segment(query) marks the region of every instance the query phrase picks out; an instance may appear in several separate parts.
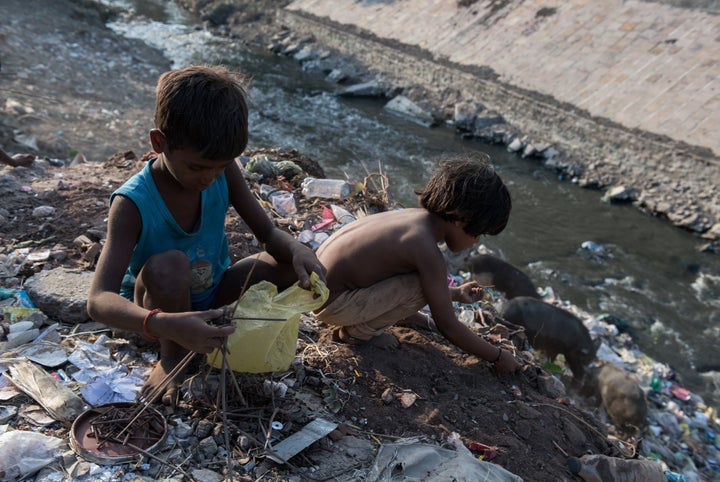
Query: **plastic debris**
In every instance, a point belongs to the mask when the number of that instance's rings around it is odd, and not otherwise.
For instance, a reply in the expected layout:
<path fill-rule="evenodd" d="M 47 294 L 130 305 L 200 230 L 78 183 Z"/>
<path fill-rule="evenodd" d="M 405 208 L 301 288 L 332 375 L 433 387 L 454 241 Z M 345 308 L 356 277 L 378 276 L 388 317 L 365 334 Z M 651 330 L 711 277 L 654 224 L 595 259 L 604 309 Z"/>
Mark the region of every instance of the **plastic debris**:
<path fill-rule="evenodd" d="M 84 410 L 84 402 L 70 390 L 44 371 L 31 362 L 20 361 L 11 365 L 11 375 L 10 380 L 20 389 L 39 403 L 55 420 L 64 421 L 72 421 Z"/>
<path fill-rule="evenodd" d="M 330 422 L 321 418 L 317 418 L 298 431 L 274 446 L 272 453 L 267 455 L 268 458 L 278 463 L 283 464 L 288 460 L 316 441 L 324 437 L 337 428 L 337 423 Z"/>
<path fill-rule="evenodd" d="M 48 436 L 38 433 L 26 431 L 15 430 L 0 434 L 0 478 L 4 481 L 18 481 L 33 474 L 54 461 L 58 454 L 59 447 L 64 443 L 63 439 Z"/>
<path fill-rule="evenodd" d="M 353 191 L 354 185 L 348 181 L 335 179 L 319 179 L 311 177 L 307 177 L 302 183 L 302 194 L 308 197 L 317 197 L 329 199 L 343 199 L 349 196 Z"/>

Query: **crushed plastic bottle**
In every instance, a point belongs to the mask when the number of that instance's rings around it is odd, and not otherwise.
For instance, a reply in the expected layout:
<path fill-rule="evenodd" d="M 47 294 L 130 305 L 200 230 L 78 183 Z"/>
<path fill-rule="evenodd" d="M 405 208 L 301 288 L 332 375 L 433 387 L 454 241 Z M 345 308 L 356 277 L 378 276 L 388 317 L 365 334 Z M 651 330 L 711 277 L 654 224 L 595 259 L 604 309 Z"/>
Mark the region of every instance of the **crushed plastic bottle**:
<path fill-rule="evenodd" d="M 475 310 L 461 309 L 458 313 L 457 317 L 459 321 L 467 326 L 473 326 L 475 318 Z"/>
<path fill-rule="evenodd" d="M 259 190 L 262 198 L 270 202 L 279 213 L 284 216 L 291 215 L 297 213 L 297 209 L 294 197 L 292 193 L 284 190 L 278 189 L 272 186 L 265 184 L 261 184 Z"/>
<path fill-rule="evenodd" d="M 356 220 L 355 216 L 345 209 L 341 207 L 331 203 L 331 208 L 333 215 L 339 224 L 342 225 L 349 223 Z"/>

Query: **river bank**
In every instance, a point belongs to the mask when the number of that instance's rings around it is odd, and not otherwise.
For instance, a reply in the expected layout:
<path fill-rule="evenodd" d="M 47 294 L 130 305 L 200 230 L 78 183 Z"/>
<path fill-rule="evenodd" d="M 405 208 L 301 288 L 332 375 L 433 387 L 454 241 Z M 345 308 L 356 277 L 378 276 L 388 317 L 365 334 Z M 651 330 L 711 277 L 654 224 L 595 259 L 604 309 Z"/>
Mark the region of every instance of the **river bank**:
<path fill-rule="evenodd" d="M 394 97 L 399 94 L 415 103 L 414 108 L 437 122 L 452 122 L 464 135 L 504 144 L 511 150 L 532 158 L 583 187 L 602 190 L 611 202 L 632 203 L 640 209 L 710 240 L 704 249 L 715 251 L 720 233 L 720 209 L 715 187 L 720 181 L 720 162 L 712 150 L 692 145 L 691 129 L 684 140 L 655 134 L 641 126 L 625 127 L 611 118 L 595 115 L 545 93 L 510 84 L 489 66 L 472 64 L 469 59 L 462 64 L 444 59 L 446 55 L 434 51 L 433 43 L 424 38 L 422 32 L 442 27 L 443 43 L 454 53 L 460 52 L 467 39 L 453 37 L 453 28 L 434 25 L 452 14 L 461 19 L 463 6 L 439 15 L 424 11 L 404 14 L 404 7 L 392 5 L 380 6 L 348 5 L 341 16 L 333 3 L 313 2 L 260 2 L 264 13 L 253 13 L 259 2 L 235 2 L 235 9 L 222 2 L 183 1 L 183 5 L 206 20 L 207 24 L 225 34 L 268 45 L 275 51 L 295 58 L 308 69 L 323 71 L 338 80 L 353 83 L 373 82 L 373 87 L 358 95 Z M 522 2 L 511 2 L 488 13 L 488 29 L 502 23 L 524 23 Z M 564 72 L 553 68 L 552 59 L 540 56 L 537 61 L 553 71 L 558 84 L 570 83 L 573 79 L 563 79 Z M 512 29 L 487 34 L 503 44 L 513 43 Z M 629 24 L 653 6 L 646 4 L 627 11 Z M 465 36 L 482 35 L 482 27 L 461 27 L 454 27 Z M 260 33 L 246 27 L 245 18 L 254 18 Z M 488 6 L 477 4 L 472 13 L 480 18 Z M 341 60 L 353 59 L 354 67 L 344 72 Z M 550 8 L 548 16 L 572 15 L 575 10 L 559 13 Z M 608 96 L 621 98 L 626 92 L 609 90 Z M 272 43 L 267 36 L 273 33 L 283 32 Z M 395 19 L 382 29 L 382 18 Z M 276 19 L 269 14 L 271 8 L 276 8 Z M 689 18 L 698 12 L 686 9 Z M 592 69 L 591 64 L 583 65 L 580 70 Z M 639 46 L 637 54 L 642 55 L 644 46 Z M 687 104 L 681 109 L 696 109 Z M 386 37 L 373 31 L 389 33 Z"/>

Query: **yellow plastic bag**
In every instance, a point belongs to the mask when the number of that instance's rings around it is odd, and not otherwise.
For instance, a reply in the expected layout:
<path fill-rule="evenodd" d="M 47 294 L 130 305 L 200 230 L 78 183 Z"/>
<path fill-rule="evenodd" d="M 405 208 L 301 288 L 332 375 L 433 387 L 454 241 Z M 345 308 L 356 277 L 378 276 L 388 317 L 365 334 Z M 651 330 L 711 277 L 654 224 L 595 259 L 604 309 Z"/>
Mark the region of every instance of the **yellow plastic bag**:
<path fill-rule="evenodd" d="M 279 294 L 275 285 L 267 281 L 263 281 L 251 286 L 234 306 L 232 317 L 244 317 L 235 321 L 236 331 L 228 337 L 228 353 L 227 357 L 231 369 L 238 372 L 257 373 L 279 371 L 288 369 L 295 357 L 299 326 L 300 314 L 316 309 L 323 305 L 329 296 L 329 290 L 316 274 L 312 272 L 311 281 L 311 290 L 301 289 L 297 283 Z M 220 350 L 215 350 L 208 355 L 208 363 L 215 368 L 222 368 L 222 354 Z M 253 320 L 252 317 L 280 319 L 280 321 Z"/>

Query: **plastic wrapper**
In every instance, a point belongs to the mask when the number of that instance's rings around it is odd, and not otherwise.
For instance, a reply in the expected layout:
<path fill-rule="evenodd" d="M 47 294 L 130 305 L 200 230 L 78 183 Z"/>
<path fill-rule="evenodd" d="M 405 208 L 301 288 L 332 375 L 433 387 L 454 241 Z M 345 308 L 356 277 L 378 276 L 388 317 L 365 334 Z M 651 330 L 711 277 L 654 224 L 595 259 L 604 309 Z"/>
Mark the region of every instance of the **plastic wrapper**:
<path fill-rule="evenodd" d="M 10 366 L 11 375 L 9 378 L 18 388 L 38 402 L 56 421 L 73 421 L 84 409 L 84 402 L 68 388 L 36 365 L 25 361 L 20 361 Z"/>
<path fill-rule="evenodd" d="M 305 290 L 296 283 L 279 294 L 275 285 L 265 280 L 250 287 L 239 301 L 232 305 L 232 318 L 243 318 L 234 320 L 236 331 L 228 337 L 227 347 L 228 351 L 227 358 L 232 371 L 251 373 L 259 373 L 286 370 L 294 360 L 301 313 L 311 311 L 323 305 L 328 298 L 329 290 L 314 272 L 311 277 L 312 290 Z M 217 368 L 222 368 L 222 352 L 215 350 L 208 355 L 208 363 Z M 272 319 L 280 321 L 267 321 Z"/>
<path fill-rule="evenodd" d="M 64 440 L 54 437 L 46 436 L 39 433 L 15 430 L 0 434 L 0 480 L 15 482 L 33 474 L 54 461 L 57 456 L 58 449 Z"/>

